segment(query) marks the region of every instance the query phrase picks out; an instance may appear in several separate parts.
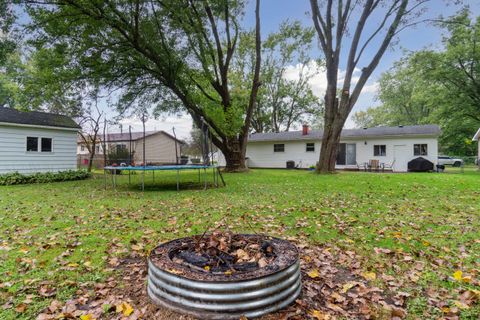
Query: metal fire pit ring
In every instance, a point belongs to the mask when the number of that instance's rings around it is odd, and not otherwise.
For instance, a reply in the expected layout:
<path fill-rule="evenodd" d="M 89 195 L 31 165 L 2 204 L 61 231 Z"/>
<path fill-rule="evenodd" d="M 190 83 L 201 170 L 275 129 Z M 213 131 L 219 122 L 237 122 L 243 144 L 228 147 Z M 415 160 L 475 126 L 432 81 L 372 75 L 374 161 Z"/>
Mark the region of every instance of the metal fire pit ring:
<path fill-rule="evenodd" d="M 277 257 L 269 266 L 252 271 L 236 272 L 230 275 L 206 272 L 190 268 L 186 265 L 174 263 L 171 258 L 171 252 L 177 250 L 192 241 L 192 237 L 174 240 L 161 245 L 153 250 L 148 260 L 148 278 L 147 293 L 154 303 L 183 314 L 187 314 L 202 319 L 238 319 L 242 316 L 249 318 L 255 318 L 281 309 L 292 303 L 301 294 L 301 280 L 300 267 L 297 248 L 291 243 L 277 238 L 255 235 L 241 235 L 245 237 L 261 237 L 271 244 Z"/>

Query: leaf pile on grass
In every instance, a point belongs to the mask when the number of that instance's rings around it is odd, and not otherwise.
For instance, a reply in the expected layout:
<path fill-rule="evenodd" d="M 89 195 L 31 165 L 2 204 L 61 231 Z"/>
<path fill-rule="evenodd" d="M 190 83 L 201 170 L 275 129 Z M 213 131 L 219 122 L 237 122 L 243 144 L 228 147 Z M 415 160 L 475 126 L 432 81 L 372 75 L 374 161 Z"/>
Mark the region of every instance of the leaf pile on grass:
<path fill-rule="evenodd" d="M 265 267 L 271 263 L 275 258 L 275 254 L 272 247 L 269 242 L 262 237 L 246 237 L 240 234 L 233 234 L 230 232 L 224 232 L 216 231 L 211 234 L 207 235 L 194 236 L 191 245 L 183 248 L 175 254 L 173 261 L 180 264 L 185 264 L 189 266 L 209 272 L 215 272 L 232 273 L 240 271 L 247 271 Z"/>
<path fill-rule="evenodd" d="M 25 184 L 44 183 L 66 181 L 81 180 L 89 178 L 91 175 L 90 173 L 84 170 L 66 170 L 68 171 L 38 173 L 30 174 L 23 174 L 16 172 L 0 175 L 0 185 L 12 185 Z"/>

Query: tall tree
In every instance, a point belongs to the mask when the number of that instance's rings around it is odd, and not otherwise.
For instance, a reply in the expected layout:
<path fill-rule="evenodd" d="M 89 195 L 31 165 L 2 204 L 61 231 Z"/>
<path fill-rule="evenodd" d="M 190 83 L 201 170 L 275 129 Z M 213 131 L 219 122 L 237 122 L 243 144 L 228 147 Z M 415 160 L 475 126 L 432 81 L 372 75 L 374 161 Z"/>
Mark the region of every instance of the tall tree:
<path fill-rule="evenodd" d="M 121 98 L 119 102 L 122 109 L 143 105 L 152 105 L 158 113 L 184 110 L 190 114 L 197 125 L 205 121 L 213 135 L 213 143 L 225 154 L 228 170 L 241 170 L 245 168 L 245 158 L 246 144 L 256 102 L 256 97 L 260 84 L 261 43 L 260 32 L 260 1 L 256 0 L 255 13 L 255 48 L 253 76 L 250 80 L 249 91 L 236 90 L 231 80 L 232 62 L 241 30 L 239 22 L 244 12 L 244 1 L 210 0 L 206 1 L 182 0 L 149 1 L 137 0 L 119 1 L 71 0 L 26 0 L 28 11 L 33 20 L 32 29 L 42 28 L 42 32 L 37 32 L 35 37 L 38 46 L 65 46 L 70 58 L 69 63 L 64 67 L 78 70 L 78 79 L 88 79 L 112 91 L 117 90 Z"/>
<path fill-rule="evenodd" d="M 322 1 L 320 5 L 318 0 L 310 0 L 312 13 L 312 18 L 325 59 L 327 79 L 327 87 L 325 95 L 325 108 L 323 137 L 317 171 L 321 173 L 335 172 L 336 153 L 342 129 L 364 86 L 378 64 L 396 34 L 411 23 L 410 19 L 418 12 L 421 5 L 428 0 L 368 0 L 362 1 L 340 0 L 336 1 L 332 0 Z M 342 64 L 345 68 L 343 84 L 339 86 L 339 68 Z M 358 69 L 362 70 L 358 81 L 353 82 L 353 73 Z M 351 34 L 349 46 L 344 45 L 345 39 Z M 365 52 L 374 52 L 370 57 L 365 57 Z M 344 57 L 346 63 L 341 63 Z M 372 24 L 367 27 L 368 21 Z"/>
<path fill-rule="evenodd" d="M 382 104 L 380 107 L 369 109 L 355 113 L 353 118 L 357 126 L 398 125 L 411 125 L 432 123 L 441 125 L 440 148 L 442 152 L 454 155 L 475 155 L 475 147 L 471 142 L 471 138 L 480 125 L 480 51 L 477 46 L 480 41 L 480 18 L 471 19 L 468 11 L 461 11 L 459 14 L 439 24 L 447 31 L 442 41 L 444 46 L 441 50 L 423 50 L 409 54 L 394 65 L 392 69 L 382 75 L 379 82 L 379 91 L 378 98 Z"/>
<path fill-rule="evenodd" d="M 86 107 L 86 109 L 83 113 L 78 119 L 79 125 L 83 128 L 79 133 L 80 137 L 87 149 L 89 153 L 89 161 L 87 169 L 88 172 L 91 172 L 93 164 L 94 159 L 97 151 L 97 146 L 101 145 L 101 140 L 105 140 L 105 136 L 101 137 L 101 131 L 104 118 L 104 112 L 100 110 L 98 104 L 99 98 L 98 94 L 98 90 L 93 90 L 93 94 L 90 100 L 91 104 Z M 103 153 L 106 153 L 106 149 L 103 149 Z"/>
<path fill-rule="evenodd" d="M 395 63 L 391 69 L 383 73 L 380 77 L 377 98 L 382 104 L 382 106 L 370 108 L 364 111 L 359 111 L 354 114 L 352 118 L 358 127 L 389 126 L 406 125 L 417 125 L 431 123 L 433 115 L 441 102 L 442 90 L 436 82 L 434 82 L 428 74 L 426 69 L 429 62 L 417 53 L 412 53 Z"/>
<path fill-rule="evenodd" d="M 447 29 L 448 35 L 443 40 L 445 50 L 440 52 L 430 51 L 424 51 L 424 59 L 430 61 L 426 68 L 428 75 L 442 85 L 448 92 L 450 96 L 461 98 L 464 102 L 461 108 L 453 107 L 458 112 L 480 124 L 480 17 L 471 20 L 469 11 L 462 11 L 456 16 L 440 24 Z"/>
<path fill-rule="evenodd" d="M 303 122 L 312 122 L 315 117 L 322 116 L 320 101 L 313 93 L 310 87 L 310 81 L 320 67 L 320 61 L 311 60 L 309 55 L 314 35 L 314 30 L 310 28 L 303 28 L 299 22 L 283 22 L 277 31 L 268 36 L 262 45 L 262 71 L 261 80 L 263 85 L 260 90 L 257 99 L 257 107 L 254 114 L 252 125 L 252 129 L 257 132 L 274 132 L 287 131 Z M 251 43 L 252 39 L 246 37 L 241 39 L 240 45 L 247 41 Z"/>
<path fill-rule="evenodd" d="M 0 74 L 0 106 L 9 107 L 24 110 L 47 110 L 53 113 L 65 114 L 76 117 L 81 115 L 83 111 L 82 101 L 85 96 L 85 85 L 79 82 L 75 86 L 70 80 L 74 75 L 63 67 L 67 62 L 68 57 L 63 51 L 61 47 L 49 48 L 41 48 L 30 53 L 25 53 L 27 47 L 17 43 L 17 48 L 6 57 L 6 61 L 4 69 Z"/>
<path fill-rule="evenodd" d="M 15 15 L 13 9 L 13 4 L 11 0 L 4 0 L 0 2 L 0 69 L 5 63 L 7 58 L 15 49 L 16 43 L 11 33 L 12 26 L 15 20 Z"/>

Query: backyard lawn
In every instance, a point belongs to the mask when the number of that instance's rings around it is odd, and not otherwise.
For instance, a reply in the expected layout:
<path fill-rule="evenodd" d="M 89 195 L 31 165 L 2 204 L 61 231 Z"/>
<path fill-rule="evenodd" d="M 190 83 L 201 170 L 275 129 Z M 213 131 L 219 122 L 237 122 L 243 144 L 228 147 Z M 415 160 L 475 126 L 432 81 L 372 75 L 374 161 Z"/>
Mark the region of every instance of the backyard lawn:
<path fill-rule="evenodd" d="M 121 277 L 121 271 L 111 266 L 133 253 L 144 256 L 158 243 L 178 237 L 201 233 L 208 229 L 229 227 L 234 231 L 249 233 L 261 232 L 293 239 L 310 247 L 321 247 L 332 252 L 345 252 L 358 256 L 357 266 L 365 279 L 382 290 L 404 295 L 407 318 L 434 319 L 446 317 L 477 320 L 480 315 L 480 172 L 471 169 L 459 174 L 384 174 L 343 172 L 335 175 L 319 176 L 307 171 L 253 170 L 245 174 L 224 174 L 227 186 L 219 189 L 196 190 L 196 172 L 181 172 L 183 191 L 175 191 L 175 173 L 157 173 L 153 184 L 151 174 L 146 177 L 146 189 L 143 194 L 136 183 L 129 187 L 127 176 L 122 175 L 117 190 L 104 190 L 103 175 L 97 175 L 89 180 L 46 184 L 0 187 L 0 319 L 34 319 L 55 301 L 57 308 L 82 290 L 88 290 L 112 277 Z M 117 312 L 105 307 L 105 319 Z M 312 317 L 320 318 L 319 314 L 312 313 Z M 133 179 L 139 181 L 140 174 Z"/>

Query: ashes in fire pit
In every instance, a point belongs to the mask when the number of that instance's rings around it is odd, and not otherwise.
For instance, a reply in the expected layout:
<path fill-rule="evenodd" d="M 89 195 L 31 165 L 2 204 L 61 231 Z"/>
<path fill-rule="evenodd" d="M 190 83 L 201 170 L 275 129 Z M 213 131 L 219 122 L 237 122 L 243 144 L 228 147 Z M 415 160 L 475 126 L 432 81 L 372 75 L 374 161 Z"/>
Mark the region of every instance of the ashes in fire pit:
<path fill-rule="evenodd" d="M 159 246 L 152 251 L 149 260 L 148 294 L 155 303 L 175 310 L 179 312 L 196 316 L 202 319 L 237 319 L 243 315 L 249 317 L 257 317 L 281 309 L 295 300 L 301 292 L 301 282 L 297 248 L 288 241 L 262 235 L 250 235 L 215 232 L 207 235 L 200 235 L 171 241 Z"/>
<path fill-rule="evenodd" d="M 224 273 L 231 274 L 235 272 L 252 271 L 257 269 L 266 267 L 272 263 L 276 256 L 269 240 L 259 236 L 248 236 L 237 234 L 215 232 L 206 236 L 194 236 L 192 242 L 188 242 L 185 246 L 177 250 L 171 252 L 170 257 L 175 263 L 184 264 L 193 268 L 199 268 L 205 272 Z"/>

